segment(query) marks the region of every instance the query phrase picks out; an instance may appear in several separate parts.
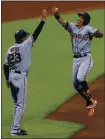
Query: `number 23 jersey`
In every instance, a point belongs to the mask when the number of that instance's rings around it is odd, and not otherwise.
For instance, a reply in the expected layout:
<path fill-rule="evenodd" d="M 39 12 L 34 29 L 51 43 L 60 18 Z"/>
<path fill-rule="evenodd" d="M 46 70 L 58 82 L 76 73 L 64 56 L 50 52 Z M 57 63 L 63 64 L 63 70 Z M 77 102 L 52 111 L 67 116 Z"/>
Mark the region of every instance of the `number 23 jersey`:
<path fill-rule="evenodd" d="M 33 43 L 33 39 L 34 38 L 30 37 L 22 43 L 18 44 L 15 44 L 8 49 L 5 60 L 5 64 L 8 65 L 9 65 L 9 69 L 11 70 L 15 70 L 19 71 L 28 72 L 28 71 L 30 67 L 30 51 L 32 47 Z"/>

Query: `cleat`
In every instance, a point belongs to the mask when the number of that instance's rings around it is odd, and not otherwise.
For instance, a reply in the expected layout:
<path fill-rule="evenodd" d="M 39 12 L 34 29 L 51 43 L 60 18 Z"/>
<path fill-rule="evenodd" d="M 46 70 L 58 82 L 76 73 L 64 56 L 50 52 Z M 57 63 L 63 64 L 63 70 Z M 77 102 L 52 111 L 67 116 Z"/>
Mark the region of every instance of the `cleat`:
<path fill-rule="evenodd" d="M 26 130 L 20 129 L 20 132 L 28 132 Z"/>
<path fill-rule="evenodd" d="M 89 109 L 88 116 L 93 116 L 94 114 L 94 108 L 90 108 L 92 109 Z"/>
<path fill-rule="evenodd" d="M 11 136 L 20 136 L 29 135 L 25 132 L 22 132 L 18 133 L 11 133 Z"/>
<path fill-rule="evenodd" d="M 95 100 L 91 100 L 93 104 L 88 106 L 87 105 L 88 112 L 88 116 L 93 116 L 95 111 L 94 108 L 96 107 L 97 103 L 97 101 Z"/>
<path fill-rule="evenodd" d="M 20 132 L 16 133 L 11 133 L 11 136 L 21 136 L 28 135 L 26 131 L 24 130 L 20 130 Z"/>
<path fill-rule="evenodd" d="M 87 109 L 89 110 L 96 107 L 97 103 L 97 101 L 95 100 L 91 102 L 94 104 L 87 106 Z"/>

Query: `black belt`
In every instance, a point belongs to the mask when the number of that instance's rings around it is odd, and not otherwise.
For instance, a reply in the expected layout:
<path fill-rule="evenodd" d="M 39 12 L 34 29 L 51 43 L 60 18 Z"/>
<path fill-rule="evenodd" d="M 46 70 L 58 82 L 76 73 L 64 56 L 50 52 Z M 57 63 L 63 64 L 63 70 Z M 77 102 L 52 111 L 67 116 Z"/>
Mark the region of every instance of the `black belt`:
<path fill-rule="evenodd" d="M 80 55 L 82 54 L 74 54 L 74 56 L 72 57 L 77 58 L 88 56 L 87 55 L 87 53 L 83 53 L 85 54 Z"/>
<path fill-rule="evenodd" d="M 21 74 L 21 71 L 15 71 L 15 73 Z"/>
<path fill-rule="evenodd" d="M 15 71 L 15 73 L 22 74 L 23 72 L 19 71 Z M 28 71 L 26 74 L 27 77 L 28 73 Z M 24 73 L 25 73 L 26 72 L 24 72 Z"/>

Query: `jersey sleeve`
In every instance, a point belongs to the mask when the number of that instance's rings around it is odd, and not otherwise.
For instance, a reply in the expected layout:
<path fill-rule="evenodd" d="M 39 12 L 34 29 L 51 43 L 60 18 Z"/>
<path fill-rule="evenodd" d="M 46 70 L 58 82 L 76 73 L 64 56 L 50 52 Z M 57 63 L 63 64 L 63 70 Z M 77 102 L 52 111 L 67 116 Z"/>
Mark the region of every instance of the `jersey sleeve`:
<path fill-rule="evenodd" d="M 30 36 L 29 38 L 22 43 L 25 48 L 26 48 L 26 47 L 31 49 L 33 45 L 34 42 L 33 37 L 34 36 Z"/>
<path fill-rule="evenodd" d="M 69 33 L 72 33 L 73 28 L 74 24 L 75 23 L 69 22 L 68 23 L 68 28 L 67 29 Z"/>
<path fill-rule="evenodd" d="M 99 29 L 96 29 L 92 27 L 88 26 L 88 32 L 93 34 L 94 33 Z"/>

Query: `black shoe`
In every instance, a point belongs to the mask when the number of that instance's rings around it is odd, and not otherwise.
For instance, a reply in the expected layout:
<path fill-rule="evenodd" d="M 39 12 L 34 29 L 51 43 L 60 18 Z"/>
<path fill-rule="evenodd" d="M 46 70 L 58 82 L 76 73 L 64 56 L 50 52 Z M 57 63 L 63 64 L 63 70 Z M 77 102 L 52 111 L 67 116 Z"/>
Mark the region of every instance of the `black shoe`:
<path fill-rule="evenodd" d="M 28 132 L 26 130 L 20 129 L 20 132 Z"/>
<path fill-rule="evenodd" d="M 20 136 L 29 135 L 25 132 L 20 131 L 19 133 L 11 133 L 12 136 Z"/>

